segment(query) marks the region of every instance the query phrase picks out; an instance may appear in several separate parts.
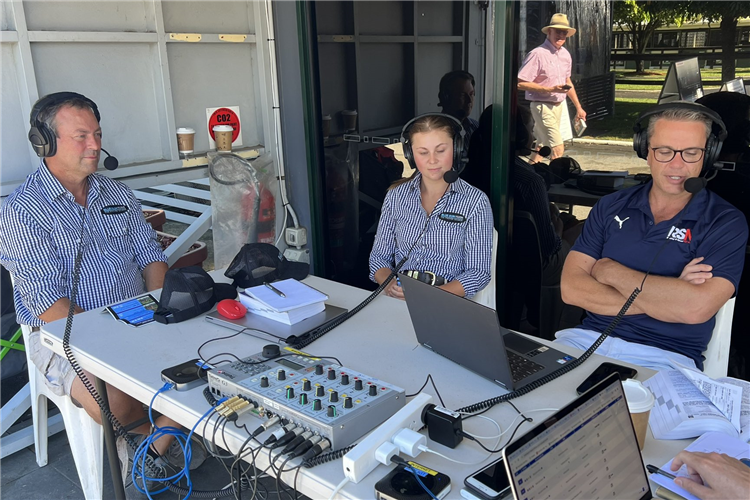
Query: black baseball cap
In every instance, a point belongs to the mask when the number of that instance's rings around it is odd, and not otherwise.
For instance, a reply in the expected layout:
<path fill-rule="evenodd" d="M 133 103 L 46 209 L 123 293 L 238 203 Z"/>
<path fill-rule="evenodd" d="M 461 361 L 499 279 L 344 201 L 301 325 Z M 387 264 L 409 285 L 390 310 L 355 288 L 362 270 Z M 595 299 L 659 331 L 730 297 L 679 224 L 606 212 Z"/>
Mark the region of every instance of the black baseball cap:
<path fill-rule="evenodd" d="M 266 243 L 250 243 L 244 245 L 228 267 L 225 273 L 226 277 L 233 279 L 233 285 L 242 288 L 248 288 L 281 279 L 287 279 L 291 278 L 301 280 L 307 277 L 309 273 L 309 264 L 305 263 L 288 261 L 276 246 Z"/>
<path fill-rule="evenodd" d="M 200 266 L 191 266 L 182 268 L 168 270 L 165 276 L 163 289 L 159 303 L 159 307 L 154 314 L 154 319 L 158 322 L 165 324 L 175 323 L 187 320 L 209 311 L 218 301 L 229 298 L 233 299 L 237 297 L 236 287 L 226 283 L 215 283 L 209 274 Z"/>

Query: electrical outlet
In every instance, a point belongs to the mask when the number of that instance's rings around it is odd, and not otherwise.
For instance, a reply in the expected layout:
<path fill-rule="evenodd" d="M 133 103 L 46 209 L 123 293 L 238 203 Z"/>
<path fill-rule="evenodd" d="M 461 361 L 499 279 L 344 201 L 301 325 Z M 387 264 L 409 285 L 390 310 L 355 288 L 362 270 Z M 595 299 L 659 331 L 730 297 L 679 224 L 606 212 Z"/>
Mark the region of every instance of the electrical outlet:
<path fill-rule="evenodd" d="M 309 249 L 304 249 L 288 248 L 284 250 L 284 257 L 289 261 L 309 263 L 310 261 Z"/>
<path fill-rule="evenodd" d="M 285 240 L 286 244 L 290 246 L 299 247 L 303 246 L 307 243 L 307 239 L 306 228 L 302 227 L 297 228 L 285 228 Z"/>

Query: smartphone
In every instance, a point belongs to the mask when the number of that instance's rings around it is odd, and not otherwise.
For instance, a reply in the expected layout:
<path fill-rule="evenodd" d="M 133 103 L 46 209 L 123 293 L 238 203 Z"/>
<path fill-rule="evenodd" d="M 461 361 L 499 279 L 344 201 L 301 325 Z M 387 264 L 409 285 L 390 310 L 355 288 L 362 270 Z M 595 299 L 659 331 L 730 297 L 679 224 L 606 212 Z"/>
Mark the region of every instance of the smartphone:
<path fill-rule="evenodd" d="M 637 373 L 636 369 L 608 362 L 604 362 L 592 372 L 576 390 L 579 395 L 585 392 L 598 383 L 606 378 L 613 373 L 618 373 L 620 377 L 620 380 L 624 380 L 635 377 Z"/>
<path fill-rule="evenodd" d="M 503 459 L 500 459 L 486 466 L 465 479 L 465 485 L 473 492 L 488 500 L 504 499 L 513 497 Z"/>
<path fill-rule="evenodd" d="M 149 294 L 146 294 L 109 306 L 106 309 L 115 319 L 130 326 L 137 327 L 153 322 L 153 313 L 158 309 L 159 305 L 155 298 Z"/>
<path fill-rule="evenodd" d="M 573 87 L 571 85 L 567 85 L 567 84 L 562 86 L 562 89 L 567 90 L 569 90 Z"/>

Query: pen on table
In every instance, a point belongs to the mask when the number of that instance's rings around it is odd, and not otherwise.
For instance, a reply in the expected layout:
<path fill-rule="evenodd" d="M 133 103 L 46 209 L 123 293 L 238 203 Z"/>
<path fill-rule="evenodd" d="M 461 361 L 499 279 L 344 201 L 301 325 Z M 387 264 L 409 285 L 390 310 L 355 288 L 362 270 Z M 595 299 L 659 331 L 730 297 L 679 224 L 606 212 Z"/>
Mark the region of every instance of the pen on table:
<path fill-rule="evenodd" d="M 264 285 L 278 295 L 283 298 L 286 298 L 286 295 L 282 292 L 269 283 L 265 281 Z"/>
<path fill-rule="evenodd" d="M 649 473 L 662 475 L 663 476 L 673 480 L 677 477 L 676 476 L 665 471 L 653 465 L 647 463 L 646 467 Z"/>

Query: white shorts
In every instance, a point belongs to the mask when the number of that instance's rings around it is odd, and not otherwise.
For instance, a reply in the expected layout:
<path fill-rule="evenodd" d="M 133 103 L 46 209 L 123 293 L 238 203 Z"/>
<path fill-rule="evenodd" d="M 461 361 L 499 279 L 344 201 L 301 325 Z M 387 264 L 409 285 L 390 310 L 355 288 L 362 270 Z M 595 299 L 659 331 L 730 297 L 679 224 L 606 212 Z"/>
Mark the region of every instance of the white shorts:
<path fill-rule="evenodd" d="M 39 328 L 34 327 L 29 335 L 29 355 L 32 361 L 39 371 L 45 375 L 45 382 L 52 392 L 59 396 L 70 396 L 71 388 L 76 375 L 74 369 L 65 357 L 60 356 L 41 344 Z"/>
<path fill-rule="evenodd" d="M 530 108 L 534 121 L 534 127 L 533 132 L 536 143 L 536 147 L 547 146 L 551 148 L 557 146 L 562 145 L 563 141 L 560 130 L 560 126 L 562 117 L 562 106 L 565 105 L 565 101 L 559 103 L 537 102 L 531 102 Z"/>
<path fill-rule="evenodd" d="M 681 354 L 651 346 L 631 342 L 615 337 L 607 337 L 601 345 L 595 352 L 598 354 L 655 370 L 674 370 L 680 367 L 686 367 L 697 370 L 694 360 Z M 599 337 L 600 333 L 580 328 L 571 328 L 556 332 L 556 342 L 586 351 Z"/>

